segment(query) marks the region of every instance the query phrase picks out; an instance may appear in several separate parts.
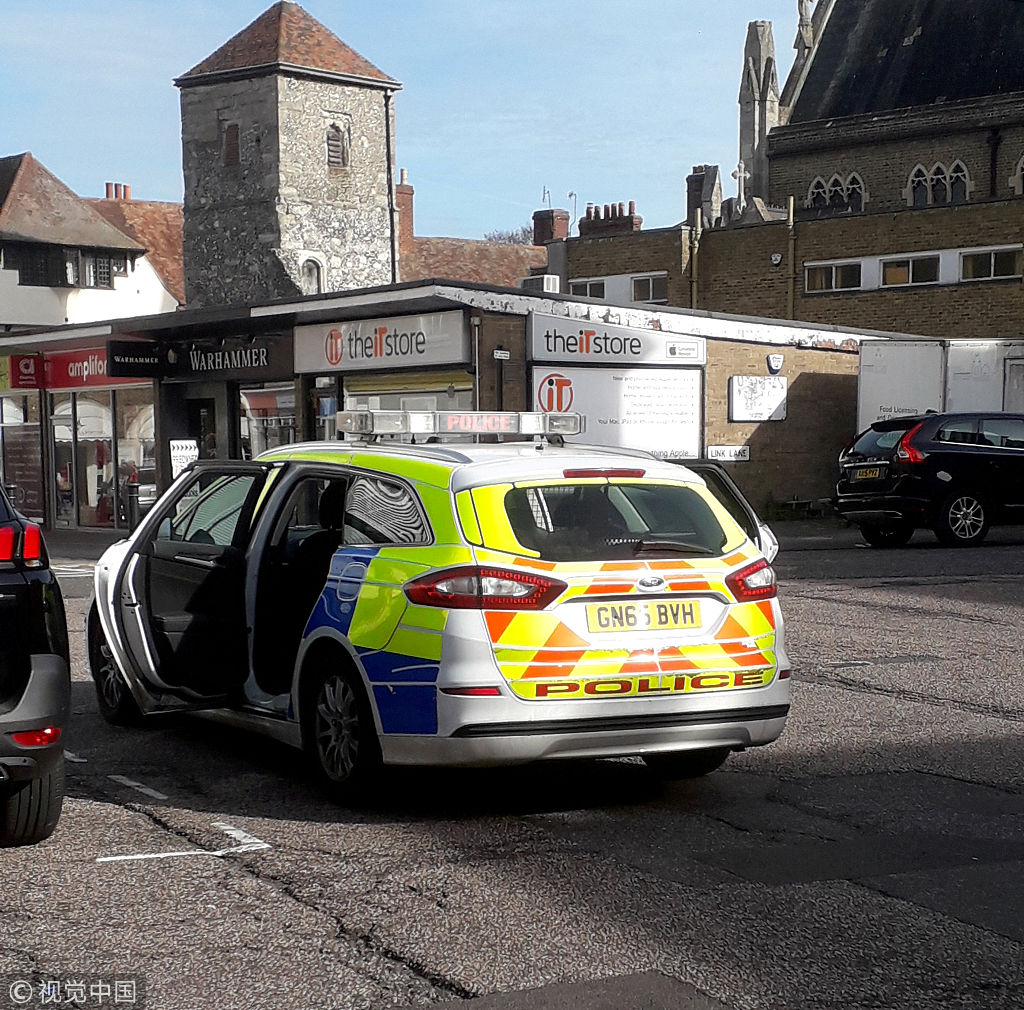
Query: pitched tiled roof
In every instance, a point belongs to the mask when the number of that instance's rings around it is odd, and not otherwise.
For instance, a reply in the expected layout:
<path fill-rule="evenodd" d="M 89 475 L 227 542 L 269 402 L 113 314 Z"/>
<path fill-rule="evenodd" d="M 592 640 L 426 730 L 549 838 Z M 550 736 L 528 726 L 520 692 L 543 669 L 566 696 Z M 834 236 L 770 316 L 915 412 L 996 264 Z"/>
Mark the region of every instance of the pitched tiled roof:
<path fill-rule="evenodd" d="M 297 4 L 286 0 L 280 0 L 239 33 L 176 81 L 180 87 L 199 82 L 191 79 L 205 75 L 224 73 L 271 65 L 285 65 L 364 79 L 397 88 L 399 84 L 350 48 Z"/>
<path fill-rule="evenodd" d="M 146 248 L 146 257 L 170 293 L 182 306 L 185 302 L 183 252 L 183 212 L 181 203 L 128 200 L 90 199 L 88 203 L 113 225 L 134 238 Z"/>
<path fill-rule="evenodd" d="M 85 200 L 79 197 L 44 167 L 30 153 L 0 158 L 0 239 L 132 252 L 142 252 L 144 246 L 110 223 Z"/>
<path fill-rule="evenodd" d="M 1024 3 L 991 0 L 837 0 L 812 54 L 810 66 L 789 121 L 793 124 L 965 100 L 1024 91 Z"/>
<path fill-rule="evenodd" d="M 403 250 L 399 263 L 400 281 L 442 279 L 511 287 L 517 286 L 520 279 L 530 275 L 531 268 L 546 266 L 547 256 L 545 248 L 541 247 L 449 238 L 413 238 L 411 249 Z"/>

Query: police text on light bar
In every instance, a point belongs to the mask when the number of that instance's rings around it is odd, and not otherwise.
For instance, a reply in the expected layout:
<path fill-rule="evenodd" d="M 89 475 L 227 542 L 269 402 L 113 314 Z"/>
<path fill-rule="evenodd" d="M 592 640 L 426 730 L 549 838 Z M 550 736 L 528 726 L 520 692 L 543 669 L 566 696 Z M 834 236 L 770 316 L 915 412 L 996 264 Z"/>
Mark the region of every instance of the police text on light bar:
<path fill-rule="evenodd" d="M 503 434 L 528 435 L 577 435 L 583 432 L 585 424 L 583 416 L 577 413 L 450 411 L 357 410 L 337 412 L 337 431 L 341 434 L 373 436 L 388 435 Z"/>

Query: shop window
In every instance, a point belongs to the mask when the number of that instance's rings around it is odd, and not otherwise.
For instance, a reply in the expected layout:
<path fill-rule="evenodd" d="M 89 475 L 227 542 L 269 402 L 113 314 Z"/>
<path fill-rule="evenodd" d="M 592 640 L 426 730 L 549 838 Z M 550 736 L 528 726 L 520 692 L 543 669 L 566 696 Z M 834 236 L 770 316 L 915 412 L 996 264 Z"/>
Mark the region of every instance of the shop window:
<path fill-rule="evenodd" d="M 965 281 L 1019 277 L 1021 274 L 1019 262 L 1021 252 L 1017 249 L 996 249 L 961 254 L 960 280 Z"/>
<path fill-rule="evenodd" d="M 853 290 L 861 288 L 861 262 L 849 262 L 845 263 L 822 264 L 805 267 L 805 291 L 809 293 L 822 292 L 837 290 Z"/>
<path fill-rule="evenodd" d="M 600 299 L 605 298 L 605 283 L 603 279 L 600 280 L 584 280 L 570 281 L 570 294 Z"/>
<path fill-rule="evenodd" d="M 668 300 L 667 275 L 654 275 L 656 276 L 636 277 L 632 278 L 632 300 L 638 302 L 666 304 Z"/>
<path fill-rule="evenodd" d="M 351 149 L 351 133 L 348 123 L 343 127 L 333 122 L 326 133 L 326 156 L 328 169 L 339 170 L 350 167 Z"/>
<path fill-rule="evenodd" d="M 222 156 L 224 168 L 238 166 L 240 162 L 239 124 L 235 123 L 229 123 L 224 126 L 222 144 Z"/>
<path fill-rule="evenodd" d="M 886 261 L 882 263 L 882 285 L 886 287 L 897 286 L 906 286 L 938 283 L 939 255 L 920 257 L 910 257 Z"/>

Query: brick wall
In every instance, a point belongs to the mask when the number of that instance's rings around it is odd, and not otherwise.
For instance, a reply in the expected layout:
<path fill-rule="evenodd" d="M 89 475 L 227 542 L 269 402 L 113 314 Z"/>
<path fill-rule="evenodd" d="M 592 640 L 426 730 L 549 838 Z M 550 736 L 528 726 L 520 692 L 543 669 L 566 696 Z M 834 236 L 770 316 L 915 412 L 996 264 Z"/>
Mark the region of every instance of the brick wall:
<path fill-rule="evenodd" d="M 1024 335 L 1024 287 L 1019 279 L 854 292 L 804 293 L 804 263 L 853 257 L 1018 243 L 1024 240 L 1024 198 L 945 207 L 796 222 L 794 317 L 800 321 L 947 337 L 999 337 Z M 788 227 L 781 223 L 706 232 L 702 236 L 698 260 L 700 277 L 698 307 L 714 311 L 785 318 L 789 275 Z M 772 252 L 783 256 L 778 267 L 771 265 Z"/>
<path fill-rule="evenodd" d="M 668 304 L 678 306 L 689 306 L 689 230 L 684 226 L 608 236 L 571 239 L 567 241 L 567 279 L 666 271 L 668 283 Z"/>
<path fill-rule="evenodd" d="M 705 386 L 705 445 L 745 445 L 750 447 L 750 462 L 725 464 L 741 489 L 762 514 L 769 502 L 830 497 L 834 491 L 836 459 L 855 431 L 858 354 L 854 351 L 824 350 L 709 339 Z M 784 354 L 784 364 L 779 374 L 788 378 L 787 415 L 784 421 L 752 423 L 729 422 L 729 381 L 732 376 L 768 375 L 766 355 L 773 352 Z"/>

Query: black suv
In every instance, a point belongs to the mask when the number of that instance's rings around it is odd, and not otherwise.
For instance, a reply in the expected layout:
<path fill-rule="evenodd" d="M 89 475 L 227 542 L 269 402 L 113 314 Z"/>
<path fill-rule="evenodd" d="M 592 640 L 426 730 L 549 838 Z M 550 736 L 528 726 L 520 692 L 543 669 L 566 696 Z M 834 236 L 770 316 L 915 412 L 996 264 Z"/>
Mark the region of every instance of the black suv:
<path fill-rule="evenodd" d="M 49 563 L 40 529 L 14 510 L 4 492 L 0 489 L 0 847 L 30 844 L 48 837 L 55 830 L 61 811 L 64 793 L 63 733 L 70 711 L 70 686 L 67 629 L 62 595 Z"/>
<path fill-rule="evenodd" d="M 839 456 L 840 476 L 837 486 L 837 512 L 859 525 L 866 541 L 876 547 L 905 545 L 916 527 L 930 527 L 944 544 L 955 546 L 977 545 L 984 539 L 991 524 L 1024 523 L 1024 414 L 977 412 L 973 413 L 932 413 L 894 418 L 875 422 Z"/>

